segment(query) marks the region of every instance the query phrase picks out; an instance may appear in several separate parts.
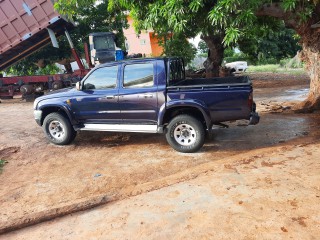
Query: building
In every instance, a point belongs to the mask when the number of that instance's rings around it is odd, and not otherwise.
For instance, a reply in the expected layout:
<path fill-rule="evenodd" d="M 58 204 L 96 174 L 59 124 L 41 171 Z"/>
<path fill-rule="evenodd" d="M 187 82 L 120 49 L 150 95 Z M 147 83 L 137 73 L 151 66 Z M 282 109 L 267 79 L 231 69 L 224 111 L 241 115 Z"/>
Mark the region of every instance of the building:
<path fill-rule="evenodd" d="M 142 31 L 140 35 L 137 35 L 137 34 L 134 29 L 133 24 L 133 20 L 128 14 L 127 18 L 129 26 L 129 28 L 128 29 L 124 29 L 124 35 L 126 38 L 126 51 L 127 49 L 129 55 L 133 54 L 137 54 L 140 53 L 147 57 L 155 57 L 160 56 L 163 52 L 163 47 L 159 45 L 159 42 L 157 37 L 152 30 Z"/>

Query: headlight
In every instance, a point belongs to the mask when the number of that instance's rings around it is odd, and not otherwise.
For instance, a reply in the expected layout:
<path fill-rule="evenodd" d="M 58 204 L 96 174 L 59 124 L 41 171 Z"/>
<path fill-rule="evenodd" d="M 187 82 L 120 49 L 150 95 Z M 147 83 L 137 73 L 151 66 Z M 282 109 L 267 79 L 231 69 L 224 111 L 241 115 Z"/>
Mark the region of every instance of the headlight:
<path fill-rule="evenodd" d="M 33 105 L 33 109 L 37 109 L 37 106 L 39 101 L 37 100 L 35 100 Z"/>

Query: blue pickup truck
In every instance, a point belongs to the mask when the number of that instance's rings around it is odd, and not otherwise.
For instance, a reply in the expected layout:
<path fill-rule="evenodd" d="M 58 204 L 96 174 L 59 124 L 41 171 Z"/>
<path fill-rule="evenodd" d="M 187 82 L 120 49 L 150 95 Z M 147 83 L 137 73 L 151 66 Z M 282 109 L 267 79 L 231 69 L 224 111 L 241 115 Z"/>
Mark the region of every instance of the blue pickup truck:
<path fill-rule="evenodd" d="M 255 110 L 255 104 L 253 100 L 251 80 L 246 76 L 203 79 L 189 79 L 185 77 L 184 62 L 179 58 L 152 58 L 150 59 L 139 59 L 116 62 L 99 65 L 87 74 L 85 78 L 73 88 L 59 90 L 37 98 L 34 103 L 34 116 L 37 123 L 42 127 L 47 138 L 54 144 L 63 145 L 71 143 L 74 139 L 78 130 L 123 132 L 164 133 L 169 144 L 176 150 L 182 152 L 196 152 L 203 146 L 206 133 L 212 129 L 213 125 L 218 125 L 223 122 L 228 121 L 244 119 L 248 120 L 248 124 L 255 124 L 259 123 L 259 117 Z"/>

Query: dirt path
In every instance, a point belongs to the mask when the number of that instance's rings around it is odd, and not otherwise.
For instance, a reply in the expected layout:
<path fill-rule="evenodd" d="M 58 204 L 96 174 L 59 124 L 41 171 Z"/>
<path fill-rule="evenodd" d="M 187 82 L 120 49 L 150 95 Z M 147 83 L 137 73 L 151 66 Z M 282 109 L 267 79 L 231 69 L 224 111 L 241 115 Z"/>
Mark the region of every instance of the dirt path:
<path fill-rule="evenodd" d="M 13 226 L 22 226 L 47 216 L 58 216 L 104 202 L 119 200 L 188 180 L 206 171 L 207 164 L 216 164 L 221 165 L 223 161 L 232 158 L 243 160 L 248 157 L 247 152 L 253 150 L 270 152 L 269 148 L 278 145 L 292 146 L 296 144 L 315 143 L 319 135 L 319 114 L 307 115 L 271 114 L 265 105 L 260 104 L 267 100 L 272 102 L 277 100 L 281 92 L 277 93 L 269 89 L 262 90 L 256 89 L 255 96 L 259 103 L 257 108 L 264 111 L 260 125 L 247 127 L 237 126 L 227 129 L 215 129 L 213 138 L 207 141 L 204 147 L 198 154 L 183 154 L 176 152 L 169 147 L 162 135 L 98 133 L 81 132 L 72 146 L 59 147 L 48 143 L 45 139 L 41 129 L 33 121 L 32 104 L 19 102 L 15 103 L 3 101 L 0 105 L 0 158 L 9 161 L 0 177 L 1 186 L 0 191 L 0 230 L 8 230 Z M 294 87 L 299 90 L 305 87 Z M 273 100 L 267 97 L 274 96 Z M 233 123 L 234 126 L 242 123 Z"/>
<path fill-rule="evenodd" d="M 92 239 L 320 239 L 320 186 L 320 165 L 318 159 L 320 152 L 320 138 L 314 143 L 309 145 L 293 144 L 289 146 L 273 147 L 263 150 L 253 150 L 246 154 L 242 154 L 233 157 L 204 164 L 200 167 L 188 168 L 188 172 L 193 172 L 196 177 L 190 180 L 185 180 L 178 183 L 153 192 L 149 192 L 88 211 L 75 214 L 4 235 L 1 239 Z M 172 179 L 179 179 L 186 173 L 182 172 L 166 179 L 167 184 L 171 184 Z"/>

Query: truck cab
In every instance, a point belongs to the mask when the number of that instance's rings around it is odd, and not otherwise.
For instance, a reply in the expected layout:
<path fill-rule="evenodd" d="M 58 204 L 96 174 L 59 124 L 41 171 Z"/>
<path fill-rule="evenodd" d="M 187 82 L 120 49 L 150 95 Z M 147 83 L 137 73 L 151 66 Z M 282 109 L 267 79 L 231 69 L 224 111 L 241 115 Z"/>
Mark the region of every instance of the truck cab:
<path fill-rule="evenodd" d="M 103 63 L 110 62 L 115 60 L 116 49 L 115 38 L 115 34 L 111 32 L 99 32 L 97 33 L 90 33 L 89 35 L 90 55 L 91 59 L 91 63 L 94 65 L 102 64 Z"/>

